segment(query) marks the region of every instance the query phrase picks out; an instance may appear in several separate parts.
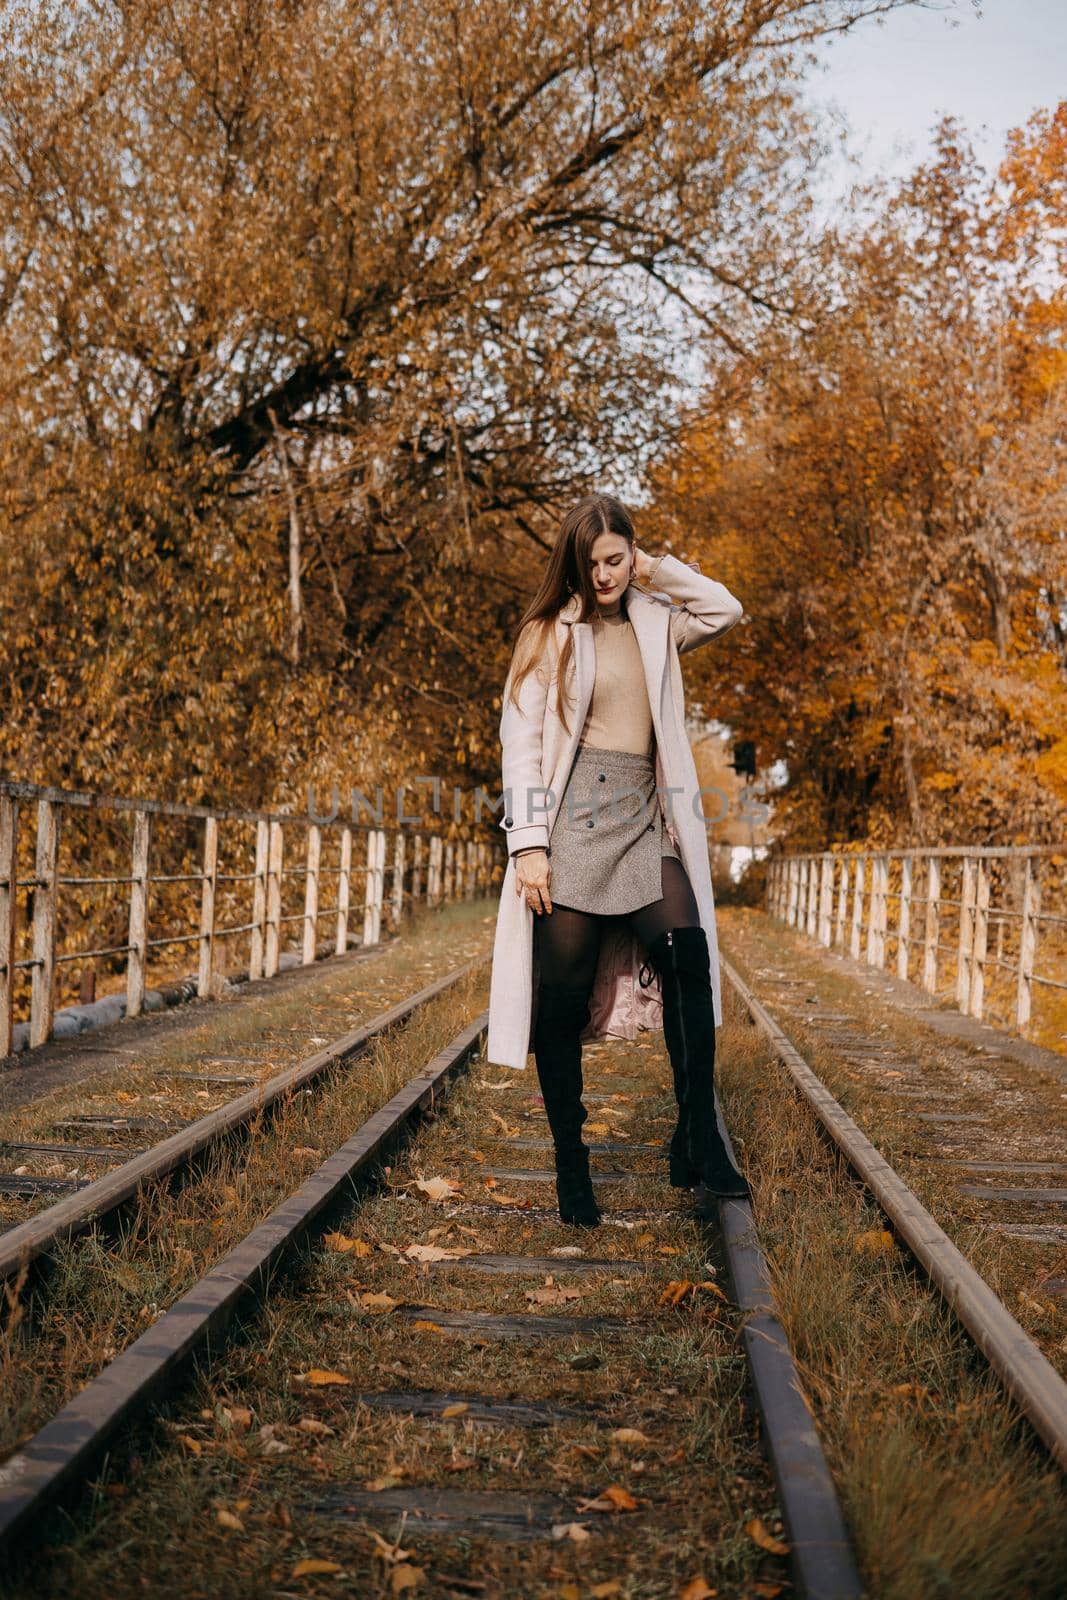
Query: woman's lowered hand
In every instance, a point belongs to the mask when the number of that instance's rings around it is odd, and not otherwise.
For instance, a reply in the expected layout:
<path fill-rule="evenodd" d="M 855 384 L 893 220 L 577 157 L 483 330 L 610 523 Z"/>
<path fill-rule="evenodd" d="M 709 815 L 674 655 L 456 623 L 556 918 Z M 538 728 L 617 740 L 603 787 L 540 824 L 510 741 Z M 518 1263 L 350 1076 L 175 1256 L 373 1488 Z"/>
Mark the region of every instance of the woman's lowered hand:
<path fill-rule="evenodd" d="M 515 861 L 516 893 L 525 897 L 527 903 L 536 914 L 540 915 L 545 911 L 551 913 L 552 907 L 550 894 L 551 866 L 547 851 L 539 848 L 517 854 Z"/>

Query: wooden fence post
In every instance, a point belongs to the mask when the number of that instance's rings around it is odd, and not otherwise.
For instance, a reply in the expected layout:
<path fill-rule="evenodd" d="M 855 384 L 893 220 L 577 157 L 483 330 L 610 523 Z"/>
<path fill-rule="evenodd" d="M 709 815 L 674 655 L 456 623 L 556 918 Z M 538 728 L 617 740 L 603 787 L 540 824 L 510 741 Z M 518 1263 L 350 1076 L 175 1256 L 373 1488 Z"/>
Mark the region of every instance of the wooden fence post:
<path fill-rule="evenodd" d="M 851 929 L 850 934 L 850 954 L 857 962 L 860 957 L 865 871 L 865 857 L 861 855 L 856 858 Z"/>
<path fill-rule="evenodd" d="M 128 933 L 126 1017 L 134 1017 L 142 1014 L 144 1001 L 147 957 L 147 913 L 150 834 L 150 815 L 142 810 L 134 813 Z"/>
<path fill-rule="evenodd" d="M 832 879 L 833 867 L 833 859 L 828 853 L 821 858 L 820 867 L 819 906 L 819 920 L 818 935 L 820 942 L 827 946 L 831 944 L 831 920 L 833 885 Z"/>
<path fill-rule="evenodd" d="M 789 860 L 789 877 L 787 923 L 795 928 L 798 913 L 799 895 L 799 861 L 794 857 Z"/>
<path fill-rule="evenodd" d="M 850 876 L 850 862 L 848 857 L 843 857 L 840 863 L 840 878 L 838 890 L 835 926 L 834 943 L 839 947 L 843 946 Z"/>
<path fill-rule="evenodd" d="M 377 856 L 377 830 L 368 827 L 366 838 L 366 856 L 364 910 L 363 943 L 365 947 L 374 943 L 374 921 L 375 875 Z"/>
<path fill-rule="evenodd" d="M 17 904 L 18 826 L 19 808 L 17 798 L 0 794 L 0 1057 L 8 1055 L 12 1049 L 14 1016 L 15 966 L 17 942 Z"/>
<path fill-rule="evenodd" d="M 269 827 L 270 833 L 268 855 L 266 931 L 264 977 L 273 977 L 279 969 L 283 868 L 283 827 L 280 821 L 270 820 Z"/>
<path fill-rule="evenodd" d="M 1017 1027 L 1021 1033 L 1028 1032 L 1032 1013 L 1032 989 L 1038 939 L 1041 892 L 1041 886 L 1037 863 L 1028 855 L 1025 859 L 1021 912 L 1020 944 L 1016 1014 Z"/>
<path fill-rule="evenodd" d="M 907 981 L 909 969 L 910 915 L 911 911 L 913 868 L 912 857 L 908 856 L 901 860 L 901 885 L 897 932 L 897 976 Z"/>
<path fill-rule="evenodd" d="M 941 858 L 931 853 L 927 860 L 927 875 L 922 986 L 929 993 L 936 994 L 940 931 Z"/>
<path fill-rule="evenodd" d="M 971 954 L 971 966 L 967 1010 L 971 1016 L 981 1020 L 984 1007 L 984 988 L 988 933 L 988 913 L 990 890 L 990 875 L 987 858 L 979 857 L 975 859 L 974 923 Z"/>
<path fill-rule="evenodd" d="M 882 968 L 884 964 L 887 903 L 888 858 L 882 853 L 871 858 L 871 882 L 866 957 L 867 964 Z"/>
<path fill-rule="evenodd" d="M 61 826 L 61 811 L 57 803 L 42 799 L 38 803 L 38 821 L 36 842 L 33 935 L 33 960 L 31 994 L 30 1047 L 44 1043 L 51 1035 L 55 1008 L 55 975 L 58 855 Z"/>
<path fill-rule="evenodd" d="M 262 978 L 264 966 L 264 951 L 267 893 L 267 873 L 269 842 L 269 823 L 260 817 L 256 824 L 256 840 L 253 884 L 252 925 L 250 932 L 249 977 L 252 981 Z"/>
<path fill-rule="evenodd" d="M 213 815 L 204 819 L 204 833 L 199 945 L 198 997 L 210 997 L 215 937 L 218 839 L 218 821 Z"/>
<path fill-rule="evenodd" d="M 956 977 L 956 995 L 957 1009 L 966 1013 L 969 998 L 970 980 L 970 958 L 973 940 L 974 866 L 971 856 L 963 856 L 962 861 L 962 871 L 959 913 L 957 970 Z"/>
<path fill-rule="evenodd" d="M 394 929 L 399 929 L 403 920 L 404 898 L 404 881 L 406 861 L 406 837 L 401 829 L 398 829 L 394 845 L 393 874 L 391 912 Z"/>
<path fill-rule="evenodd" d="M 373 904 L 373 942 L 380 942 L 382 912 L 384 897 L 385 865 L 387 838 L 385 829 L 376 829 L 377 839 L 375 861 L 375 892 Z"/>
<path fill-rule="evenodd" d="M 442 841 L 440 835 L 433 835 L 430 841 L 430 859 L 427 886 L 427 901 L 431 906 L 436 906 L 440 903 L 442 878 Z"/>
<path fill-rule="evenodd" d="M 422 890 L 424 841 L 421 833 L 415 835 L 411 890 L 411 903 L 413 908 L 418 904 Z"/>
<path fill-rule="evenodd" d="M 352 854 L 352 835 L 350 827 L 346 826 L 341 830 L 336 923 L 335 954 L 345 954 L 347 950 Z"/>
<path fill-rule="evenodd" d="M 302 964 L 312 964 L 316 957 L 320 867 L 321 861 L 321 826 L 313 823 L 308 825 L 306 847 L 306 866 L 302 953 Z"/>

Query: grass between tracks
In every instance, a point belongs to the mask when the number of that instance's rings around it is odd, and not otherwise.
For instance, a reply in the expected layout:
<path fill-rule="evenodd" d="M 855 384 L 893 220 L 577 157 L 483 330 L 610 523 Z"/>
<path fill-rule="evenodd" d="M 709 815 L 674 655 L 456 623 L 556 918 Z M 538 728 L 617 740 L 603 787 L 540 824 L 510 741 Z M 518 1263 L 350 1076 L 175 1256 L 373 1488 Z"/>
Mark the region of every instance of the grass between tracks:
<path fill-rule="evenodd" d="M 691 1292 L 677 1308 L 660 1303 L 667 1281 L 722 1281 L 722 1264 L 681 1213 L 581 1235 L 506 1203 L 523 1197 L 551 1207 L 551 1187 L 485 1179 L 486 1166 L 542 1167 L 551 1155 L 511 1141 L 548 1136 L 529 1099 L 533 1079 L 476 1063 L 443 1116 L 397 1161 L 388 1191 L 333 1219 L 331 1246 L 320 1231 L 239 1342 L 172 1400 L 152 1436 L 115 1459 L 95 1498 L 9 1592 L 15 1596 L 235 1596 L 308 1594 L 544 1596 L 652 1599 L 689 1593 L 749 1599 L 790 1593 L 786 1564 L 752 1537 L 781 1535 L 774 1493 L 747 1408 L 736 1315 L 711 1289 Z M 940 1594 L 987 1600 L 1058 1596 L 1067 1512 L 1062 1483 L 941 1303 L 897 1249 L 883 1249 L 882 1220 L 823 1141 L 758 1034 L 730 998 L 719 1042 L 722 1104 L 750 1179 L 786 1325 L 853 1530 L 872 1597 L 901 1600 Z M 342 1485 L 386 1493 L 388 1484 L 558 1493 L 574 1508 L 567 1516 L 589 1535 L 506 1547 L 475 1534 L 439 1539 L 373 1516 L 329 1517 L 315 1506 Z M 670 1134 L 671 1106 L 660 1038 L 587 1050 L 587 1085 L 618 1097 L 590 1104 L 591 1137 L 652 1144 Z M 467 1337 L 407 1322 L 376 1295 L 443 1308 L 627 1318 L 630 1327 L 539 1343 Z M 476 1425 L 461 1409 L 445 1420 L 383 1414 L 359 1403 L 361 1392 L 387 1389 L 530 1398 L 594 1409 L 595 1417 L 530 1427 Z M 543 1257 L 577 1245 L 593 1256 L 641 1262 L 637 1278 L 609 1269 L 595 1277 L 476 1276 L 459 1259 L 425 1268 L 392 1253 L 412 1245 Z M 654 1152 L 596 1156 L 594 1166 L 625 1166 L 633 1178 L 598 1191 L 608 1216 L 630 1207 L 678 1207 Z M 429 1177 L 449 1177 L 463 1192 L 453 1203 L 431 1203 L 416 1186 Z M 428 1055 L 485 1001 L 472 993 L 462 1007 L 424 1044 Z M 582 1502 L 612 1488 L 633 1499 L 635 1510 L 582 1512 Z M 331 1142 L 317 1124 L 307 1145 L 330 1150 L 353 1123 L 344 1115 Z M 131 1259 L 112 1249 L 98 1267 L 107 1276 Z M 380 1101 L 411 1071 L 407 1068 L 380 1085 Z"/>
<path fill-rule="evenodd" d="M 960 1193 L 960 1183 L 996 1187 L 1061 1187 L 1063 1178 L 1043 1175 L 961 1172 L 953 1163 L 969 1161 L 1062 1162 L 1067 1135 L 1067 1100 L 1061 1079 L 1009 1059 L 994 1060 L 965 1042 L 945 1037 L 894 1009 L 851 974 L 827 965 L 826 952 L 792 930 L 782 930 L 757 913 L 730 911 L 727 953 L 753 991 L 763 999 L 769 969 L 804 981 L 793 994 L 818 998 L 820 1008 L 856 1017 L 855 1031 L 886 1052 L 864 1062 L 862 1046 L 843 1051 L 824 1022 L 782 1013 L 772 1000 L 768 1006 L 810 1067 L 923 1203 L 955 1245 L 968 1258 L 1059 1372 L 1067 1378 L 1067 1299 L 1044 1286 L 1067 1277 L 1067 1251 L 1063 1244 L 998 1233 L 988 1225 L 995 1220 L 1024 1224 L 1062 1222 L 1062 1208 Z M 981 1116 L 982 1123 L 922 1124 L 918 1111 Z"/>

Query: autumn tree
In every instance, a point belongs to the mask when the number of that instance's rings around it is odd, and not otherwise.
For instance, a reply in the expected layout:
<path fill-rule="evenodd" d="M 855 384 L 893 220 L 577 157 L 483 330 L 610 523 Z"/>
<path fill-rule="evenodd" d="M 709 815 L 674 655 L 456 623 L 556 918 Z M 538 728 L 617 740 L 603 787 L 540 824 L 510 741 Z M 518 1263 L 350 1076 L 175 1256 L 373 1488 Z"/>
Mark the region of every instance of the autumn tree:
<path fill-rule="evenodd" d="M 32 0 L 0 14 L 0 595 L 0 764 L 19 777 L 205 801 L 301 799 L 305 781 L 392 780 L 417 766 L 498 782 L 495 705 L 514 626 L 567 498 L 595 483 L 625 484 L 677 437 L 679 389 L 698 336 L 743 349 L 764 320 L 797 315 L 814 288 L 802 178 L 818 143 L 796 95 L 810 43 L 907 0 L 603 0 L 531 6 L 496 0 L 375 0 Z"/>
<path fill-rule="evenodd" d="M 722 684 L 710 687 L 727 722 L 758 740 L 765 769 L 778 759 L 789 769 L 779 815 L 787 837 L 815 847 L 848 839 L 927 843 L 1061 838 L 1067 811 L 1067 698 L 1064 434 L 1067 421 L 1067 364 L 1063 345 L 1067 107 L 1061 106 L 1014 136 L 1000 173 L 987 177 L 952 121 L 941 124 L 933 158 L 893 191 L 878 184 L 857 195 L 857 223 L 823 237 L 823 303 L 811 319 L 771 325 L 745 357 L 713 361 L 706 402 L 656 475 L 658 511 L 666 526 L 697 528 L 750 613 Z"/>

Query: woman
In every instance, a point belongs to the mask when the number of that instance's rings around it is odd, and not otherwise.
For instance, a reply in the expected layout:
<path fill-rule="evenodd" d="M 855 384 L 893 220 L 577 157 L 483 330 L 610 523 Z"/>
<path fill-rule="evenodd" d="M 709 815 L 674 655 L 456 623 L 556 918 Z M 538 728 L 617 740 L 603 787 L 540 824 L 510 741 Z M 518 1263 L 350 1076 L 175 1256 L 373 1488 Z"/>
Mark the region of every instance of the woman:
<path fill-rule="evenodd" d="M 662 1026 L 672 1066 L 679 1115 L 669 1151 L 671 1185 L 697 1189 L 698 1211 L 709 1213 L 712 1195 L 748 1196 L 748 1186 L 727 1155 L 715 1117 L 713 1087 L 715 1028 L 722 1020 L 716 934 L 705 824 L 696 772 L 684 725 L 684 699 L 678 657 L 735 625 L 744 609 L 726 588 L 668 554 L 654 559 L 638 548 L 630 514 L 614 496 L 586 497 L 565 516 L 538 593 L 524 615 L 505 688 L 500 724 L 505 828 L 509 852 L 494 942 L 487 1055 L 492 1063 L 523 1069 L 531 1047 L 554 1144 L 559 1212 L 564 1222 L 594 1227 L 600 1220 L 581 1131 L 586 1115 L 582 1100 L 581 1043 L 586 1039 L 635 1037 L 637 1030 Z M 648 594 L 633 579 L 660 587 L 665 595 Z"/>

